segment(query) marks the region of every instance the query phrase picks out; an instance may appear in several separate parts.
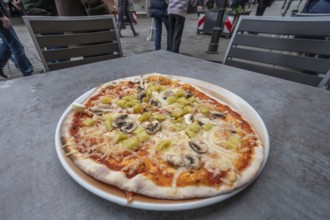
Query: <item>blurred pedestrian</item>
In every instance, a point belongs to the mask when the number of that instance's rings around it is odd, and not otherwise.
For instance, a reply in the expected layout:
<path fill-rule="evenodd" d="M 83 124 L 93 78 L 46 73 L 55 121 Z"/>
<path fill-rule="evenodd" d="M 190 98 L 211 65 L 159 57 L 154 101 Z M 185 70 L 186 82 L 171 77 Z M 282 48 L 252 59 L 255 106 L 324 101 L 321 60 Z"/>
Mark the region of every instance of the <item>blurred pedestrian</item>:
<path fill-rule="evenodd" d="M 264 13 L 267 7 L 270 7 L 274 0 L 258 0 L 258 4 L 256 12 L 256 16 L 263 16 Z"/>
<path fill-rule="evenodd" d="M 214 9 L 215 0 L 207 0 L 207 1 L 206 5 L 208 10 L 210 11 Z"/>
<path fill-rule="evenodd" d="M 0 2 L 0 36 L 1 40 L 0 49 L 0 76 L 7 78 L 9 77 L 3 73 L 3 69 L 6 64 L 11 57 L 12 60 L 22 73 L 24 76 L 28 76 L 32 74 L 33 68 L 25 53 L 24 48 L 11 24 L 7 10 L 5 5 L 2 0 Z"/>
<path fill-rule="evenodd" d="M 117 27 L 118 27 L 120 37 L 123 37 L 121 33 L 121 30 L 123 26 L 127 23 L 129 23 L 129 24 L 134 36 L 138 36 L 140 34 L 135 31 L 132 20 L 130 15 L 129 8 L 130 3 L 129 0 L 118 0 L 118 11 L 119 11 Z"/>
<path fill-rule="evenodd" d="M 330 13 L 330 0 L 320 0 L 316 1 L 313 1 L 313 3 L 309 5 L 307 11 L 308 9 L 307 13 L 321 13 L 319 14 L 326 13 Z"/>
<path fill-rule="evenodd" d="M 82 16 L 91 15 L 89 16 L 96 15 L 116 14 L 119 12 L 118 11 L 113 0 L 55 0 L 55 2 L 57 10 L 59 16 Z"/>
<path fill-rule="evenodd" d="M 185 18 L 186 18 L 189 4 L 190 4 L 195 7 L 197 3 L 197 0 L 169 0 L 168 9 L 169 22 L 171 41 L 171 51 L 177 53 L 179 53 L 179 49 L 181 44 L 181 40 L 184 28 Z"/>
<path fill-rule="evenodd" d="M 162 27 L 162 23 L 165 26 L 167 34 L 167 50 L 169 51 L 171 48 L 171 42 L 169 26 L 169 22 L 167 12 L 167 8 L 168 6 L 165 0 L 151 0 L 150 3 L 150 16 L 154 19 L 155 23 L 155 29 L 156 27 L 155 34 L 155 50 L 160 50 L 161 48 Z"/>
<path fill-rule="evenodd" d="M 48 16 L 52 16 L 57 15 L 57 13 L 56 8 L 54 0 L 18 0 L 21 1 L 23 6 L 21 9 L 19 7 L 18 9 L 23 11 L 25 15 L 33 15 Z"/>

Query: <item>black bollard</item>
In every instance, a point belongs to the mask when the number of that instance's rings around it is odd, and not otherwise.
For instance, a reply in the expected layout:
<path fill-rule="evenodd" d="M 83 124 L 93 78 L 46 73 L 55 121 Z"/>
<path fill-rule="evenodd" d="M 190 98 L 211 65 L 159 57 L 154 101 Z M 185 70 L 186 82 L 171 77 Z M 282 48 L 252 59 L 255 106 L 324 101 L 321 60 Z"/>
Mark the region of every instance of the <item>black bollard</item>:
<path fill-rule="evenodd" d="M 224 17 L 225 10 L 228 0 L 222 0 L 218 11 L 216 24 L 214 28 L 213 27 L 212 35 L 208 50 L 207 49 L 206 53 L 215 54 L 219 53 L 218 51 L 219 41 L 222 30 L 221 26 L 222 26 L 223 17 Z"/>

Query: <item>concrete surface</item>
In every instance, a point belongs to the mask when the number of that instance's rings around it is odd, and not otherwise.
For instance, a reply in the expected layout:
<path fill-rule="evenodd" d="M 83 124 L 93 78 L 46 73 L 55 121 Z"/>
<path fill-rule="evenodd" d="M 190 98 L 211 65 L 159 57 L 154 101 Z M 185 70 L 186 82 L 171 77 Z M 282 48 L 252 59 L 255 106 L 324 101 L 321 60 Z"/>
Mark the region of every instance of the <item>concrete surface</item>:
<path fill-rule="evenodd" d="M 182 45 L 181 43 L 180 53 L 206 60 L 218 61 L 222 61 L 224 55 L 230 39 L 220 38 L 218 50 L 219 54 L 210 54 L 206 53 L 211 39 L 211 35 L 197 34 L 197 14 L 189 14 L 186 19 L 185 27 L 182 39 Z M 121 32 L 124 36 L 121 40 L 124 56 L 130 56 L 136 54 L 148 52 L 154 50 L 154 42 L 147 41 L 148 30 L 150 23 L 150 18 L 139 18 L 138 23 L 135 27 L 140 34 L 138 37 L 134 37 L 129 27 Z M 13 24 L 15 29 L 25 48 L 26 53 L 33 66 L 36 71 L 39 71 L 43 69 L 41 62 L 31 38 L 22 20 L 18 19 L 13 19 Z M 267 16 L 281 16 L 283 1 L 275 1 L 271 7 L 267 8 L 264 15 Z M 5 67 L 3 71 L 10 79 L 22 77 L 20 71 L 15 68 L 14 64 L 10 61 Z M 290 16 L 292 9 L 296 9 L 300 1 L 293 1 L 289 10 L 286 16 Z M 246 6 L 246 10 L 252 10 L 251 15 L 254 15 L 257 7 L 257 5 L 251 5 L 251 9 Z M 162 49 L 166 48 L 166 40 L 165 33 L 163 33 Z M 305 4 L 306 0 L 303 0 L 298 9 L 301 10 Z M 0 81 L 7 80 L 1 77 L 0 76 Z"/>

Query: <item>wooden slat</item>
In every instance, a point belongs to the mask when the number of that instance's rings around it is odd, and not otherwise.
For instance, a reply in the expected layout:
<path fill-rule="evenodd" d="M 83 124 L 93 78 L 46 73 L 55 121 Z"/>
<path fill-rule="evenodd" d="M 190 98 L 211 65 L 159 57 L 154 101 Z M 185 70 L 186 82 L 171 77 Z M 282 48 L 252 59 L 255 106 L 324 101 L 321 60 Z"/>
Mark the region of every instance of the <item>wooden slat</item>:
<path fill-rule="evenodd" d="M 273 34 L 274 33 L 288 35 L 296 35 L 317 36 L 330 36 L 330 26 L 329 21 L 282 21 L 278 20 L 274 21 L 268 20 L 257 20 L 243 19 L 240 25 L 238 30 L 241 31 L 257 32 L 264 33 L 269 33 Z"/>
<path fill-rule="evenodd" d="M 256 72 L 271 76 L 288 80 L 296 82 L 313 86 L 318 86 L 322 79 L 322 78 L 318 76 L 301 73 L 287 71 L 279 69 L 276 69 L 264 66 L 256 65 L 250 63 L 246 63 L 232 60 L 228 60 L 224 63 L 227 65 L 236 67 Z"/>
<path fill-rule="evenodd" d="M 289 38 L 265 37 L 266 36 L 247 35 L 237 34 L 233 40 L 233 44 L 235 44 L 253 47 L 287 51 L 315 54 L 330 55 L 330 41 L 322 40 L 305 39 Z"/>
<path fill-rule="evenodd" d="M 94 19 L 96 20 L 83 20 L 85 21 L 74 20 L 31 20 L 31 26 L 35 34 L 36 33 L 54 33 L 75 32 L 82 32 L 99 30 L 114 29 L 114 23 L 110 20 L 100 20 Z"/>
<path fill-rule="evenodd" d="M 89 43 L 89 44 L 106 42 L 110 42 L 116 40 L 117 40 L 116 32 L 114 31 L 104 31 L 100 32 L 84 33 L 69 34 L 69 33 L 61 35 L 48 35 L 36 36 L 36 38 L 38 42 L 40 47 L 59 46 L 65 46 L 81 44 L 85 44 Z"/>
<path fill-rule="evenodd" d="M 326 73 L 330 67 L 330 59 L 317 59 L 309 57 L 302 57 L 283 54 L 275 53 L 270 53 L 266 51 L 258 51 L 240 48 L 236 48 L 232 47 L 229 52 L 228 57 L 232 57 L 252 61 L 276 65 L 291 68 L 302 70 L 313 71 L 322 73 Z"/>
<path fill-rule="evenodd" d="M 48 65 L 50 71 L 62 69 L 86 64 L 91 63 L 107 60 L 121 57 L 121 55 L 119 54 L 111 54 L 113 55 L 109 55 L 98 57 L 96 57 L 86 58 L 82 60 L 76 60 L 64 62 L 57 63 L 51 64 Z"/>
<path fill-rule="evenodd" d="M 43 51 L 43 54 L 46 61 L 54 60 L 59 59 L 63 59 L 75 57 L 86 56 L 90 56 L 102 54 L 107 54 L 113 52 L 120 52 L 119 45 L 115 43 L 107 43 L 109 44 L 104 44 L 90 45 L 81 47 L 73 48 L 67 48 L 52 50 Z"/>

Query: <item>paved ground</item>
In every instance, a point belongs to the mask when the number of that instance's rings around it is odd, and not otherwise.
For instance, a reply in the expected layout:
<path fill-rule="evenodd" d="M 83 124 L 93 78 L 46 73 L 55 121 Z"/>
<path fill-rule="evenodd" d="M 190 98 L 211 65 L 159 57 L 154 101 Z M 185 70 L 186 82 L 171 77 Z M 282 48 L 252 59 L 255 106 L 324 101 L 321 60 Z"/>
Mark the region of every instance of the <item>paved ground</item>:
<path fill-rule="evenodd" d="M 205 53 L 208 49 L 211 37 L 211 35 L 196 34 L 198 18 L 197 20 L 197 14 L 189 14 L 186 20 L 185 27 L 182 39 L 182 43 L 180 49 L 180 53 L 187 55 L 196 57 L 207 60 L 218 61 L 222 61 L 225 52 L 230 39 L 220 38 L 218 50 L 219 54 L 211 54 Z M 154 42 L 147 41 L 148 28 L 150 24 L 150 18 L 139 18 L 138 24 L 135 27 L 140 34 L 138 37 L 134 37 L 129 27 L 121 32 L 124 36 L 121 40 L 124 56 L 129 56 L 154 50 Z M 37 53 L 31 38 L 24 24 L 21 20 L 17 19 L 13 20 L 14 27 L 25 48 L 26 53 L 28 57 L 33 65 L 34 69 L 39 71 L 43 69 L 40 59 Z M 264 15 L 277 16 L 281 16 L 283 1 L 275 1 L 270 8 L 267 8 Z M 9 62 L 3 70 L 5 74 L 9 76 L 10 79 L 21 77 L 23 76 L 15 67 L 12 62 Z M 296 9 L 300 1 L 296 0 L 291 4 L 290 11 L 286 12 L 289 17 L 292 9 Z M 256 6 L 252 5 L 249 10 L 252 10 L 251 15 L 255 15 Z M 166 39 L 164 34 L 163 36 L 162 48 L 165 48 Z M 303 0 L 299 8 L 300 11 L 305 4 L 306 0 Z M 7 80 L 0 77 L 0 81 Z M 148 65 L 146 62 L 141 65 Z"/>

